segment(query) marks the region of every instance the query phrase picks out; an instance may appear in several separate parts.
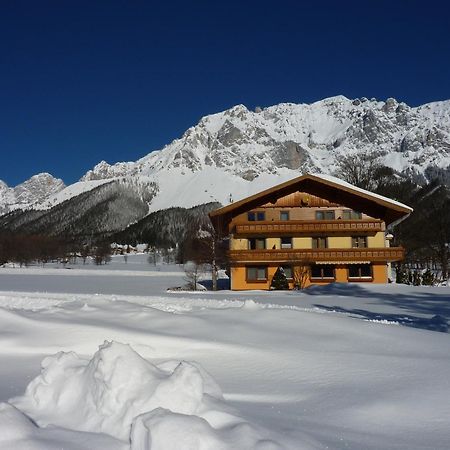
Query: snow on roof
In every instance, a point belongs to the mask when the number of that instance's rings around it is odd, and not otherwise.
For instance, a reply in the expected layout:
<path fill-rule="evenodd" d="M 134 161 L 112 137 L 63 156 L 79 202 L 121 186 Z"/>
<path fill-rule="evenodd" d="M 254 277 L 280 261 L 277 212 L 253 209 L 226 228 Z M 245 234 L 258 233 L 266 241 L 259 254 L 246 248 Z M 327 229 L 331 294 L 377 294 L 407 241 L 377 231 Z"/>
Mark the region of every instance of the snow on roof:
<path fill-rule="evenodd" d="M 212 218 L 225 215 L 233 212 L 240 211 L 244 208 L 250 205 L 254 206 L 259 202 L 272 198 L 277 192 L 281 195 L 286 195 L 291 189 L 298 189 L 300 185 L 308 180 L 330 187 L 330 188 L 345 191 L 352 196 L 363 198 L 374 204 L 380 205 L 386 208 L 386 212 L 383 218 L 387 225 L 394 226 L 409 216 L 413 209 L 406 205 L 391 199 L 360 188 L 349 183 L 329 175 L 319 174 L 306 174 L 282 183 L 211 212 L 208 214 Z M 221 223 L 222 228 L 232 218 L 229 215 Z M 360 212 L 366 212 L 365 209 Z"/>
<path fill-rule="evenodd" d="M 412 212 L 413 210 L 412 208 L 404 204 L 389 198 L 358 187 L 349 183 L 345 181 L 330 175 L 312 173 L 311 176 L 321 179 L 346 188 L 346 189 L 350 189 L 378 199 L 396 206 L 402 208 L 406 209 Z"/>

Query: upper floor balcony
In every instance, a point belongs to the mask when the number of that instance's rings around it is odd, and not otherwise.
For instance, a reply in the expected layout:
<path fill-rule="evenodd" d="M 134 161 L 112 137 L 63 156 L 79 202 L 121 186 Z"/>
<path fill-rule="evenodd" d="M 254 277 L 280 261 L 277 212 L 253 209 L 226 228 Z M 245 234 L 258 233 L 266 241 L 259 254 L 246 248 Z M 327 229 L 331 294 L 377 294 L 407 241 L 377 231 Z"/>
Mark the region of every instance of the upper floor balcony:
<path fill-rule="evenodd" d="M 275 249 L 253 250 L 229 250 L 228 255 L 231 263 L 271 263 L 320 262 L 333 264 L 349 262 L 390 262 L 404 260 L 404 247 L 388 247 L 386 248 L 345 248 L 338 249 L 334 248 L 318 249 Z"/>
<path fill-rule="evenodd" d="M 258 235 L 270 236 L 291 235 L 309 235 L 317 233 L 332 234 L 341 234 L 339 235 L 364 233 L 365 234 L 375 234 L 378 232 L 385 231 L 385 225 L 383 221 L 379 220 L 339 220 L 294 221 L 265 221 L 248 223 L 236 224 L 234 228 L 234 233 L 235 237 L 242 237 Z"/>

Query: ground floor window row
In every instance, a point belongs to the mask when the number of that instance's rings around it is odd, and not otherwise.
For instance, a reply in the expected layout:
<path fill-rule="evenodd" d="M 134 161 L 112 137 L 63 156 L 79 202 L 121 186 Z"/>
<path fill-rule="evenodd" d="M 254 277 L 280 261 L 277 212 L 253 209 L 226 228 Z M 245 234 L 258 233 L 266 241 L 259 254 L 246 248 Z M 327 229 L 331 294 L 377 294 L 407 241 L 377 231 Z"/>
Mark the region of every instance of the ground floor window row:
<path fill-rule="evenodd" d="M 280 266 L 285 275 L 288 280 L 293 280 L 297 277 L 304 276 L 305 272 L 311 281 L 332 281 L 336 279 L 336 266 L 331 264 L 312 264 L 305 267 L 295 267 L 291 265 L 286 265 Z M 349 281 L 366 280 L 371 280 L 373 276 L 372 264 L 348 264 L 346 267 Z M 250 282 L 263 281 L 268 281 L 268 270 L 267 266 L 260 265 L 262 266 L 246 266 L 246 280 Z"/>

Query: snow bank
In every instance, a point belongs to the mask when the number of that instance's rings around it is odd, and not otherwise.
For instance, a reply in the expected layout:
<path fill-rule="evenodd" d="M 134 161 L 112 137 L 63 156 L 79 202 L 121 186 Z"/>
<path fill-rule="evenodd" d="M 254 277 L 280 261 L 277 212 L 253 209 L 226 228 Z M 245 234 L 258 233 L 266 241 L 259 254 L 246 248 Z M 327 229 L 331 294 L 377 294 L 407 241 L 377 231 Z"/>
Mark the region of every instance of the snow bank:
<path fill-rule="evenodd" d="M 37 427 L 23 414 L 11 405 L 4 403 L 0 403 L 0 446 L 3 447 L 6 442 L 10 442 L 18 438 L 25 439 L 31 437 L 34 433 Z"/>
<path fill-rule="evenodd" d="M 109 436 L 96 433 L 82 433 L 56 428 L 57 427 L 48 429 L 40 428 L 35 424 L 25 415 L 11 404 L 5 403 L 0 403 L 0 449 L 5 450 L 21 449 L 25 450 L 84 450 L 93 449 L 126 450 L 129 446 Z"/>
<path fill-rule="evenodd" d="M 29 384 L 24 395 L 9 401 L 43 428 L 49 425 L 87 432 L 101 432 L 125 442 L 131 441 L 131 450 L 165 449 L 202 450 L 220 450 L 241 448 L 263 450 L 281 449 L 280 445 L 264 436 L 264 432 L 236 415 L 235 411 L 226 405 L 219 387 L 209 374 L 196 363 L 170 361 L 155 365 L 140 356 L 128 345 L 112 342 L 105 342 L 90 360 L 72 352 L 61 352 L 43 360 L 41 374 Z M 14 427 L 29 426 L 25 416 Z"/>

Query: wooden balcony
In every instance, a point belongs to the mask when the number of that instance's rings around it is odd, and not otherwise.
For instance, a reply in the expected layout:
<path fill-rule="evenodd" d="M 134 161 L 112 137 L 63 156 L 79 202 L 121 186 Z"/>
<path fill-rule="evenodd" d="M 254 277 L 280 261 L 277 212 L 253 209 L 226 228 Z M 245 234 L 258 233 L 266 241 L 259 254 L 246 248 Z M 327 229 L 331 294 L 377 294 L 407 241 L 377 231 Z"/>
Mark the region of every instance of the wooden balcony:
<path fill-rule="evenodd" d="M 329 235 L 332 234 L 338 234 L 342 235 L 349 234 L 357 234 L 361 233 L 368 234 L 373 234 L 386 230 L 383 221 L 377 220 L 317 220 L 315 221 L 285 221 L 267 222 L 269 221 L 240 224 L 235 225 L 234 233 L 236 237 L 242 237 L 258 235 L 267 237 L 285 235 L 300 235 L 321 233 Z"/>
<path fill-rule="evenodd" d="M 274 262 L 279 263 L 309 262 L 328 263 L 333 264 L 351 262 L 386 262 L 399 261 L 404 259 L 404 248 L 400 247 L 393 247 L 389 248 L 363 248 L 329 249 L 276 249 L 254 250 L 230 250 L 228 253 L 229 259 L 232 264 L 241 263 L 270 263 Z"/>

